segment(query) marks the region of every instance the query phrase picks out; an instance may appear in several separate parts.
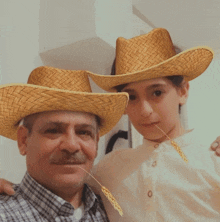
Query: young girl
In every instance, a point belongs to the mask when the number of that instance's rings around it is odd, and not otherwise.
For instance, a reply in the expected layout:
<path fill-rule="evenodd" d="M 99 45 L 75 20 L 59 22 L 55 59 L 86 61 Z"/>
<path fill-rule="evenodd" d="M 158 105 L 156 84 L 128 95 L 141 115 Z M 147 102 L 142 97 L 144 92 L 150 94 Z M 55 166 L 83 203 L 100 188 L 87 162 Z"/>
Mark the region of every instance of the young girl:
<path fill-rule="evenodd" d="M 180 122 L 179 115 L 182 105 L 187 101 L 189 86 L 188 81 L 195 78 L 204 72 L 212 60 L 213 54 L 209 48 L 199 47 L 191 49 L 176 55 L 169 33 L 164 29 L 156 29 L 147 34 L 130 39 L 118 38 L 116 48 L 116 76 L 89 75 L 99 86 L 108 91 L 128 92 L 130 100 L 125 112 L 134 126 L 144 138 L 142 145 L 134 149 L 125 149 L 111 152 L 101 160 L 94 171 L 94 176 L 106 187 L 112 192 L 124 212 L 122 218 L 101 192 L 102 199 L 111 222 L 154 222 L 158 221 L 177 222 L 208 222 L 220 220 L 220 159 L 199 143 L 200 138 L 196 137 L 194 130 L 184 130 Z M 93 188 L 100 193 L 100 186 L 94 183 Z M 90 184 L 94 182 L 91 178 Z"/>
<path fill-rule="evenodd" d="M 139 222 L 148 221 L 186 222 L 193 221 L 207 222 L 220 220 L 220 160 L 205 147 L 200 144 L 199 139 L 196 135 L 195 130 L 185 130 L 181 125 L 179 115 L 182 105 L 187 101 L 189 86 L 188 82 L 203 73 L 210 63 L 213 57 L 212 51 L 206 47 L 199 47 L 191 49 L 176 55 L 168 32 L 164 29 L 156 29 L 147 34 L 127 40 L 122 38 L 117 39 L 116 54 L 116 76 L 91 75 L 92 79 L 102 88 L 108 91 L 128 92 L 129 96 L 129 102 L 125 112 L 136 129 L 144 138 L 142 145 L 134 149 L 126 149 L 115 151 L 104 157 L 99 163 L 94 172 L 95 177 L 113 193 L 124 213 L 122 218 L 102 196 L 110 221 Z"/>

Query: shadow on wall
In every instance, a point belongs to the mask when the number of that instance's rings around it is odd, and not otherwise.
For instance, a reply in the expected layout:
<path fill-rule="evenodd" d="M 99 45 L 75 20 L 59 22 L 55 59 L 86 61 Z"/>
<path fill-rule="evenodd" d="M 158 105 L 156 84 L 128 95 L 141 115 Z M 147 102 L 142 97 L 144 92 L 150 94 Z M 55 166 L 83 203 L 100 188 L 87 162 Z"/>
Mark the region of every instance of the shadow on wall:
<path fill-rule="evenodd" d="M 51 66 L 58 68 L 69 69 L 79 70 L 83 69 L 84 70 L 88 70 L 95 73 L 102 74 L 108 74 L 111 72 L 111 68 L 115 55 L 115 49 L 111 46 L 98 37 L 93 37 L 95 38 L 90 38 L 86 40 L 79 41 L 75 43 L 64 46 L 46 51 L 47 52 L 40 53 L 40 56 L 44 65 Z"/>

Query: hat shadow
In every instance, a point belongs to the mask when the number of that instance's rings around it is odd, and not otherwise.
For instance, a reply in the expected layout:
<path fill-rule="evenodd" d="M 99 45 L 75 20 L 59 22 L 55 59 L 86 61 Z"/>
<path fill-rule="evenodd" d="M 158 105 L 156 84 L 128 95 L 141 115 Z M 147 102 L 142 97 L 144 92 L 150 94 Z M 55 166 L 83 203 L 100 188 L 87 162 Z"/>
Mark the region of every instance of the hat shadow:
<path fill-rule="evenodd" d="M 40 53 L 40 57 L 42 61 L 44 66 L 51 66 L 56 68 L 76 70 L 87 70 L 95 73 L 102 74 L 110 74 L 113 61 L 115 57 L 115 48 L 110 45 L 98 37 L 96 37 L 83 40 L 79 41 L 71 44 L 56 48 Z"/>

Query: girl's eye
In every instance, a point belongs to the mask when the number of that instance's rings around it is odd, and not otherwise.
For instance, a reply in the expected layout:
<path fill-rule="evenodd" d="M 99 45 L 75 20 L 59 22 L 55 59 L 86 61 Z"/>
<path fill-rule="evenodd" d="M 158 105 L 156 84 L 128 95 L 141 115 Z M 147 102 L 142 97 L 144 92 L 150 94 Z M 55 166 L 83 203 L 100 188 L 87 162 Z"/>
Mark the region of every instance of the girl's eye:
<path fill-rule="evenodd" d="M 134 95 L 129 95 L 129 100 L 135 100 L 136 98 L 136 96 Z"/>
<path fill-rule="evenodd" d="M 162 92 L 163 91 L 157 90 L 152 94 L 157 97 L 161 96 Z"/>

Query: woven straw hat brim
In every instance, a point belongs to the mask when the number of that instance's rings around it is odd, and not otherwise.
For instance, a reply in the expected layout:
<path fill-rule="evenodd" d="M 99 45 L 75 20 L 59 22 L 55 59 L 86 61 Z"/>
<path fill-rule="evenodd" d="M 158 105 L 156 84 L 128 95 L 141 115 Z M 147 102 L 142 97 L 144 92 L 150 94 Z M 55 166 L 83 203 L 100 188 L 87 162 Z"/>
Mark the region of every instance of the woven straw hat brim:
<path fill-rule="evenodd" d="M 113 128 L 120 119 L 124 112 L 128 99 L 128 95 L 125 93 L 105 93 L 107 94 L 99 93 L 76 92 L 65 90 L 54 89 L 47 87 L 37 86 L 29 84 L 8 84 L 0 87 L 0 135 L 15 140 L 17 139 L 17 127 L 14 125 L 23 118 L 28 115 L 40 112 L 59 110 L 77 111 L 91 113 L 100 117 L 102 122 L 102 125 L 100 129 L 100 136 L 104 135 Z"/>
<path fill-rule="evenodd" d="M 174 56 L 156 65 L 149 68 L 131 73 L 122 74 L 118 75 L 110 75 L 110 76 L 94 74 L 95 73 L 89 73 L 89 75 L 96 84 L 103 89 L 107 91 L 112 91 L 112 92 L 116 91 L 115 87 L 119 85 L 150 79 L 163 77 L 177 75 L 181 75 L 185 77 L 185 80 L 190 81 L 202 74 L 207 68 L 211 62 L 214 54 L 211 48 L 205 46 L 203 47 L 197 47 L 189 49 Z"/>

